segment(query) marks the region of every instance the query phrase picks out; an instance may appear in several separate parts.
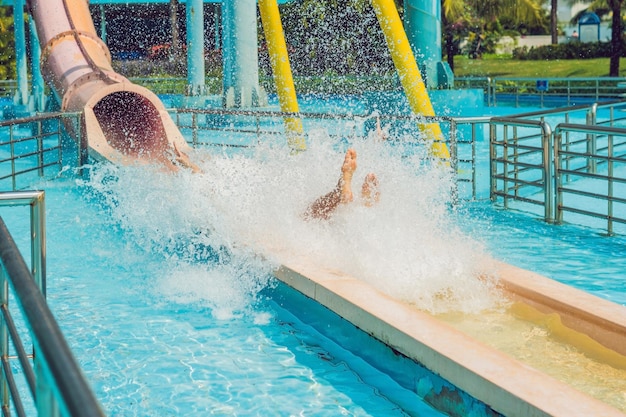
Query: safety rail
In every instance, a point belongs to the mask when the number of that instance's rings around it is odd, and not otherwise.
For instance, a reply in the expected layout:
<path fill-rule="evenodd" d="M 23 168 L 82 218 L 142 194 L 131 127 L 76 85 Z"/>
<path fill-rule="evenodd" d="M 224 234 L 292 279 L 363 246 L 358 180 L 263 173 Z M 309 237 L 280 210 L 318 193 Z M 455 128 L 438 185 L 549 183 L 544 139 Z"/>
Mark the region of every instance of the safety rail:
<path fill-rule="evenodd" d="M 392 131 L 392 141 L 406 142 L 411 139 L 417 145 L 421 145 L 419 126 L 430 123 L 440 123 L 449 147 L 451 156 L 450 165 L 457 174 L 457 183 L 469 183 L 468 198 L 475 199 L 477 195 L 476 184 L 476 142 L 482 139 L 483 129 L 489 122 L 490 117 L 467 117 L 463 118 L 443 117 L 420 117 L 408 115 L 358 115 L 315 113 L 290 113 L 273 111 L 230 110 L 212 109 L 178 109 L 173 111 L 175 122 L 194 147 L 208 147 L 215 146 L 246 149 L 272 137 L 284 138 L 284 118 L 298 117 L 302 120 L 305 131 L 310 132 L 322 127 L 333 140 L 364 138 L 375 129 L 375 121 L 378 116 L 382 124 L 387 125 Z"/>
<path fill-rule="evenodd" d="M 626 78 L 620 77 L 571 77 L 557 78 L 507 77 L 455 77 L 455 87 L 476 88 L 482 88 L 485 93 L 486 102 L 490 106 L 496 106 L 500 104 L 512 105 L 516 107 L 529 106 L 549 107 L 558 106 L 569 106 L 586 103 L 587 105 L 606 100 L 616 100 L 626 96 Z"/>
<path fill-rule="evenodd" d="M 626 129 L 602 126 L 591 126 L 563 123 L 556 126 L 554 134 L 555 148 L 554 164 L 556 221 L 562 224 L 565 211 L 601 219 L 606 223 L 606 230 L 609 235 L 614 234 L 614 223 L 626 224 Z M 564 141 L 564 134 L 577 135 L 577 140 Z M 567 196 L 577 196 L 568 201 Z"/>
<path fill-rule="evenodd" d="M 492 118 L 490 122 L 490 196 L 493 202 L 501 201 L 507 209 L 515 201 L 515 208 L 525 210 L 531 205 L 531 213 L 538 205 L 543 208 L 542 215 L 545 221 L 559 223 L 567 221 L 597 228 L 604 228 L 609 235 L 615 234 L 615 224 L 626 224 L 626 147 L 626 119 L 622 114 L 626 108 L 626 101 L 595 103 L 591 106 L 576 106 L 541 112 L 524 113 L 509 117 Z M 573 124 L 572 119 L 579 120 Z"/>
<path fill-rule="evenodd" d="M 551 153 L 552 145 L 552 132 L 549 124 L 543 121 L 527 120 L 515 118 L 491 118 L 490 125 L 490 198 L 494 203 L 501 197 L 505 208 L 509 208 L 509 201 L 513 200 L 538 205 L 544 207 L 544 217 L 546 221 L 553 221 L 552 196 Z"/>
<path fill-rule="evenodd" d="M 45 204 L 43 191 L 0 192 L 0 206 L 30 206 L 31 266 L 30 271 L 1 216 L 0 221 L 0 305 L 2 320 L 0 324 L 0 350 L 2 366 L 2 376 L 0 380 L 0 398 L 3 415 L 11 415 L 11 409 L 20 417 L 28 415 L 15 378 L 12 360 L 18 360 L 38 415 L 43 416 L 104 416 L 102 409 L 84 377 L 46 302 L 46 281 Z M 32 355 L 27 352 L 9 305 L 10 289 L 22 313 L 22 320 L 28 329 L 33 344 Z M 10 339 L 17 358 L 11 356 Z"/>
<path fill-rule="evenodd" d="M 5 181 L 11 181 L 11 190 L 19 189 L 18 179 L 24 178 L 26 184 L 32 183 L 34 174 L 40 177 L 45 176 L 51 168 L 55 174 L 59 172 L 63 165 L 63 139 L 68 122 L 81 138 L 80 113 L 48 113 L 30 117 L 0 121 L 0 185 Z M 86 146 L 79 146 L 76 156 L 83 164 L 86 159 Z"/>

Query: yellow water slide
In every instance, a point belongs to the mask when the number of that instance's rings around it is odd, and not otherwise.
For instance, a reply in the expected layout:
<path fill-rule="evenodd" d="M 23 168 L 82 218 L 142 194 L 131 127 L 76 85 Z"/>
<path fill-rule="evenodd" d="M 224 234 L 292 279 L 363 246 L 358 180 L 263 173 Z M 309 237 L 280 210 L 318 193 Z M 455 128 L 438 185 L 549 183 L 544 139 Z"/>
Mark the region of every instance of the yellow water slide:
<path fill-rule="evenodd" d="M 372 4 L 406 95 L 412 110 L 416 114 L 427 116 L 436 116 L 400 18 L 393 0 L 372 0 Z M 278 96 L 282 111 L 298 113 L 298 104 L 279 12 L 276 0 L 259 0 L 258 4 L 266 38 Z M 443 159 L 449 159 L 450 155 L 440 127 L 438 123 L 428 123 L 419 125 L 421 129 L 432 142 L 431 149 L 433 155 Z M 294 117 L 286 119 L 286 130 L 292 148 L 300 150 L 305 146 L 302 137 L 302 124 L 299 118 Z"/>
<path fill-rule="evenodd" d="M 280 105 L 283 112 L 296 113 L 299 111 L 295 87 L 293 79 L 286 44 L 277 2 L 276 0 L 258 0 L 258 5 L 265 35 L 273 73 Z M 289 145 L 293 150 L 298 151 L 304 150 L 306 146 L 304 139 L 302 122 L 300 118 L 295 116 L 285 118 L 285 127 Z"/>
<path fill-rule="evenodd" d="M 63 111 L 83 112 L 83 140 L 93 157 L 123 164 L 145 163 L 159 161 L 175 170 L 171 161 L 190 148 L 160 100 L 154 93 L 133 83 L 113 70 L 109 51 L 105 43 L 97 36 L 86 0 L 28 0 L 28 7 L 35 21 L 41 46 L 41 67 L 44 78 L 59 99 Z M 79 134 L 74 130 L 73 135 L 78 139 Z"/>
<path fill-rule="evenodd" d="M 400 80 L 413 113 L 429 117 L 436 116 L 418 67 L 396 7 L 393 0 L 372 0 L 372 4 L 380 26 L 383 32 Z M 420 125 L 421 129 L 432 142 L 431 149 L 433 155 L 445 159 L 449 159 L 450 155 L 440 127 L 438 123 L 429 123 Z"/>
<path fill-rule="evenodd" d="M 393 0 L 372 0 L 372 6 L 384 35 L 399 78 L 413 113 L 425 116 L 436 116 L 431 102 L 412 50 L 397 9 Z M 432 142 L 431 149 L 433 155 L 445 159 L 450 158 L 450 154 L 444 140 L 439 123 L 428 123 L 419 126 Z"/>

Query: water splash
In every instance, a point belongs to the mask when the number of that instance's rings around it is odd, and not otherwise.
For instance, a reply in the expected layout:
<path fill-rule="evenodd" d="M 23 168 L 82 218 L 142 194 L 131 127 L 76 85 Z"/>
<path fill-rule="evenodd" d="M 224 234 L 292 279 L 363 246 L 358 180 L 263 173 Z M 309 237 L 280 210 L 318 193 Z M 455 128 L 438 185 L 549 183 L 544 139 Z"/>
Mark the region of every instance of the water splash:
<path fill-rule="evenodd" d="M 161 252 L 173 267 L 160 281 L 160 290 L 174 301 L 208 305 L 216 316 L 228 318 L 245 309 L 268 283 L 273 266 L 271 249 L 306 255 L 316 264 L 339 269 L 366 281 L 388 294 L 435 313 L 449 310 L 474 312 L 494 305 L 494 285 L 491 279 L 478 280 L 487 257 L 481 244 L 460 231 L 451 215 L 452 177 L 448 171 L 426 157 L 425 147 L 418 142 L 399 140 L 396 146 L 369 139 L 348 143 L 358 152 L 358 167 L 354 177 L 355 203 L 340 207 L 329 221 L 305 221 L 302 215 L 310 203 L 333 188 L 337 182 L 346 146 L 339 146 L 322 130 L 309 132 L 309 150 L 293 156 L 286 148 L 274 144 L 258 145 L 252 158 L 241 155 L 210 155 L 199 150 L 193 156 L 201 161 L 202 175 L 182 172 L 173 175 L 145 167 L 100 166 L 93 170 L 89 186 L 97 192 L 114 221 L 139 245 L 153 252 Z M 379 203 L 370 208 L 360 203 L 359 191 L 363 177 L 373 171 L 379 179 L 382 194 Z"/>

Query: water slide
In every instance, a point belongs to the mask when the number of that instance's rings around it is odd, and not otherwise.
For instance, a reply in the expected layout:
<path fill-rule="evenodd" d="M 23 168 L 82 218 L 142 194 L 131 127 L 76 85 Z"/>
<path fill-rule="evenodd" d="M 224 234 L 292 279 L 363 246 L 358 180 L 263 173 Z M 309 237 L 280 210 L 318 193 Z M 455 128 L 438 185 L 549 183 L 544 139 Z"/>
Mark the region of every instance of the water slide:
<path fill-rule="evenodd" d="M 183 158 L 189 147 L 158 97 L 147 89 L 134 84 L 113 70 L 108 46 L 97 36 L 86 0 L 28 0 L 28 7 L 35 21 L 38 35 L 42 46 L 41 59 L 42 74 L 61 104 L 62 111 L 83 112 L 82 126 L 83 138 L 91 156 L 99 160 L 107 160 L 120 164 L 148 163 L 157 160 L 174 170 L 178 169 L 172 161 Z M 79 131 L 74 128 L 71 133 L 80 142 Z"/>

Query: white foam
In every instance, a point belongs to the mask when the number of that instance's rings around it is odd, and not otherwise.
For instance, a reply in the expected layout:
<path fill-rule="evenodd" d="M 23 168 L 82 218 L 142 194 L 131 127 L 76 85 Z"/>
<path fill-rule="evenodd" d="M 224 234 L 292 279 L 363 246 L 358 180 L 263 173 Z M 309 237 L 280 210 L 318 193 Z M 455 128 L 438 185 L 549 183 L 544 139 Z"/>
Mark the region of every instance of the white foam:
<path fill-rule="evenodd" d="M 336 186 L 346 148 L 338 149 L 322 129 L 309 133 L 309 149 L 298 155 L 291 155 L 287 148 L 259 145 L 254 157 L 214 155 L 208 157 L 199 150 L 194 158 L 202 157 L 203 174 L 183 172 L 173 175 L 143 167 L 99 167 L 92 175 L 91 186 L 101 194 L 114 219 L 140 245 L 152 251 L 161 251 L 170 261 L 169 270 L 161 280 L 161 291 L 177 302 L 200 302 L 210 306 L 216 314 L 226 317 L 243 308 L 267 282 L 272 266 L 254 254 L 261 254 L 271 259 L 271 254 L 263 253 L 266 247 L 282 248 L 306 255 L 322 265 L 340 269 L 372 284 L 391 295 L 433 312 L 452 310 L 476 311 L 493 305 L 492 284 L 489 280 L 477 280 L 485 254 L 481 244 L 460 232 L 450 216 L 451 176 L 440 164 L 424 163 L 424 147 L 391 146 L 369 139 L 351 144 L 358 152 L 358 168 L 354 177 L 355 203 L 340 208 L 330 221 L 304 221 L 302 214 L 310 203 Z M 360 204 L 358 196 L 362 180 L 368 172 L 375 172 L 379 179 L 382 195 L 379 203 L 370 208 Z M 199 253 L 210 247 L 230 253 L 222 262 L 212 263 Z"/>

